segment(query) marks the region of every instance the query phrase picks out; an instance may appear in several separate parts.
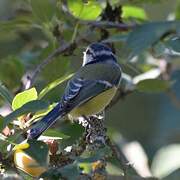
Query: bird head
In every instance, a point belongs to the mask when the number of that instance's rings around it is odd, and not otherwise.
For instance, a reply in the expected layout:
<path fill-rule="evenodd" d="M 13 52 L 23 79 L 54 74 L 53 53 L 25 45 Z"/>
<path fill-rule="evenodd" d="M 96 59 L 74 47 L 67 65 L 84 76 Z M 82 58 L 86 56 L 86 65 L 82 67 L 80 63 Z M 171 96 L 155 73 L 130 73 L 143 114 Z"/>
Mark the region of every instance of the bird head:
<path fill-rule="evenodd" d="M 105 45 L 101 43 L 93 43 L 89 45 L 84 53 L 83 62 L 83 66 L 87 65 L 88 64 L 92 64 L 97 62 L 114 61 L 116 62 L 117 61 L 115 56 L 110 48 Z"/>

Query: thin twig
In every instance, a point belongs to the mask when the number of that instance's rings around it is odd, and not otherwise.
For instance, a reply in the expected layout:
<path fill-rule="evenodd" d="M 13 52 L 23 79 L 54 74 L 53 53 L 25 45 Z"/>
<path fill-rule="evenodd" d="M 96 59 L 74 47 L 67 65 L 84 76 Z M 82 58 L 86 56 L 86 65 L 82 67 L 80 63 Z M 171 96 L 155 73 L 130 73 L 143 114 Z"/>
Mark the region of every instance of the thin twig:
<path fill-rule="evenodd" d="M 30 79 L 31 79 L 31 83 L 30 87 L 31 86 L 33 85 L 35 80 L 38 75 L 46 65 L 50 63 L 54 58 L 68 50 L 72 48 L 75 44 L 75 42 L 67 44 L 66 44 L 58 48 L 54 51 L 45 59 L 44 59 L 42 63 L 38 65 L 36 69 L 34 71 Z"/>
<path fill-rule="evenodd" d="M 43 60 L 41 64 L 40 63 L 34 71 L 31 77 L 30 78 L 31 83 L 30 84 L 30 88 L 33 85 L 35 80 L 38 75 L 46 65 L 50 63 L 53 59 L 61 54 L 65 53 L 66 52 L 73 52 L 71 51 L 75 50 L 77 44 L 85 38 L 85 36 L 86 35 L 82 36 L 76 39 L 72 42 L 65 44 L 56 49 L 50 54 L 49 55 L 48 57 Z M 88 35 L 87 33 L 86 36 Z"/>
<path fill-rule="evenodd" d="M 79 26 L 79 22 L 77 22 L 75 26 L 71 40 L 72 44 L 76 38 Z"/>
<path fill-rule="evenodd" d="M 118 29 L 122 31 L 125 31 L 130 30 L 136 27 L 138 25 L 134 23 L 135 24 L 129 24 L 119 23 L 107 21 L 79 21 L 79 23 L 85 24 L 93 26 L 100 28 L 107 28 L 111 29 L 109 28 L 114 28 Z"/>
<path fill-rule="evenodd" d="M 110 147 L 115 158 L 117 158 L 117 159 L 119 162 L 121 166 L 124 173 L 124 177 L 128 176 L 127 175 L 127 171 L 130 167 L 131 168 L 136 172 L 136 170 L 132 167 L 131 166 L 123 153 L 111 140 L 109 137 L 107 137 L 106 142 L 106 144 Z"/>
<path fill-rule="evenodd" d="M 124 31 L 130 30 L 137 26 L 137 23 L 129 24 L 122 23 L 116 22 L 110 21 L 112 20 L 106 21 L 102 21 L 104 20 L 99 21 L 95 21 L 81 20 L 78 19 L 78 23 L 92 26 L 100 28 L 105 28 L 109 29 L 114 28 L 119 30 Z M 67 2 L 64 0 L 62 0 L 63 4 L 63 9 L 67 15 L 73 18 L 75 17 L 69 12 Z M 81 15 L 82 9 L 81 10 L 79 15 Z M 111 13 L 113 13 L 112 11 Z M 119 17 L 119 14 L 118 15 Z"/>

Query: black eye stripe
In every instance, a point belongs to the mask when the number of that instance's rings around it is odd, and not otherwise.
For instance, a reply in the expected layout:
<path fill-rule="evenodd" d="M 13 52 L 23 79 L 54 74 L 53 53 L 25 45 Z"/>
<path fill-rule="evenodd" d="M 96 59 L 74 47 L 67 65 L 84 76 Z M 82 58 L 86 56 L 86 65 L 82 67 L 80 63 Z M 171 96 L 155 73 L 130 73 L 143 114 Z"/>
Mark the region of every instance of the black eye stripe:
<path fill-rule="evenodd" d="M 94 56 L 94 51 L 90 49 L 89 48 L 86 52 L 86 54 Z"/>
<path fill-rule="evenodd" d="M 91 54 L 91 51 L 88 49 L 86 52 L 86 54 Z"/>
<path fill-rule="evenodd" d="M 91 55 L 94 59 L 95 57 L 93 53 L 89 48 L 86 52 L 87 55 Z"/>

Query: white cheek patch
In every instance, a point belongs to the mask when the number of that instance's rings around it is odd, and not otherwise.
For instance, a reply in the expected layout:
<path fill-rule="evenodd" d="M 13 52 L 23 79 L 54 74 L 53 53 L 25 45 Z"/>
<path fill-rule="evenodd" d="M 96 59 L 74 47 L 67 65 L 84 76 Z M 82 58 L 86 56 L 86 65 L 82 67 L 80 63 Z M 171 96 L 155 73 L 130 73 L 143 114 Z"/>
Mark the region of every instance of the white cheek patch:
<path fill-rule="evenodd" d="M 86 65 L 88 63 L 93 61 L 93 56 L 91 55 L 87 55 L 85 52 L 83 58 L 83 62 L 82 66 Z"/>
<path fill-rule="evenodd" d="M 84 52 L 82 53 L 84 54 L 83 58 L 83 62 L 82 66 L 86 65 L 86 64 L 95 60 L 96 60 L 96 57 L 99 56 L 104 56 L 102 55 L 110 56 L 111 59 L 112 57 L 112 56 L 116 59 L 115 55 L 111 52 L 113 51 L 102 49 L 99 51 L 96 50 L 95 52 L 92 48 L 89 47 L 88 50 L 87 50 Z M 89 51 L 91 52 L 87 54 L 86 52 Z"/>
<path fill-rule="evenodd" d="M 87 60 L 86 53 L 87 52 L 83 52 L 83 63 L 82 65 L 83 67 L 86 63 L 86 58 Z"/>

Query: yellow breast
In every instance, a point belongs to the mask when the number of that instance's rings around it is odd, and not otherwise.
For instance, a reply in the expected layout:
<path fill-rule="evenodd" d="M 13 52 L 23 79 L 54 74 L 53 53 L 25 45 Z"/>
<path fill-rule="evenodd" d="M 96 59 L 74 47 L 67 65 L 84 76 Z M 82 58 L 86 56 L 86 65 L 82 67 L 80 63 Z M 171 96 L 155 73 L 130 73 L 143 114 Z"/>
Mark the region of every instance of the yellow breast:
<path fill-rule="evenodd" d="M 82 116 L 82 115 L 87 116 L 88 116 L 99 113 L 100 112 L 108 105 L 114 96 L 116 92 L 117 88 L 115 87 L 112 88 L 102 93 L 93 98 L 79 106 L 73 109 L 69 114 L 71 117 L 76 118 Z"/>

